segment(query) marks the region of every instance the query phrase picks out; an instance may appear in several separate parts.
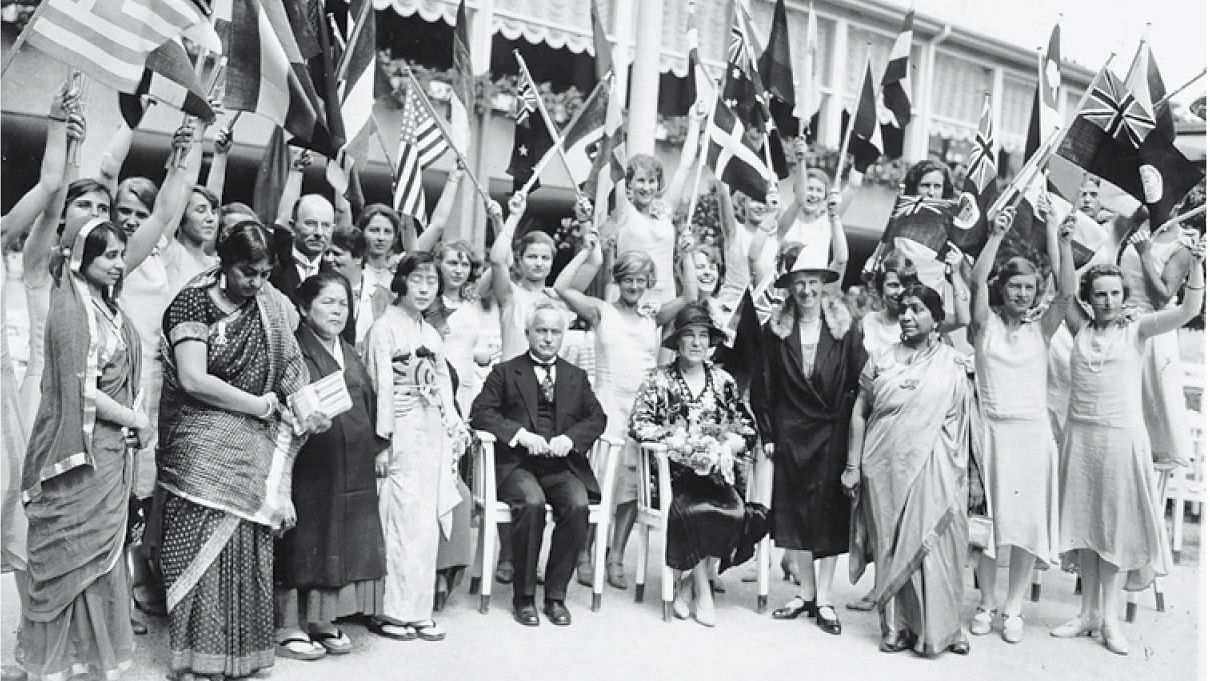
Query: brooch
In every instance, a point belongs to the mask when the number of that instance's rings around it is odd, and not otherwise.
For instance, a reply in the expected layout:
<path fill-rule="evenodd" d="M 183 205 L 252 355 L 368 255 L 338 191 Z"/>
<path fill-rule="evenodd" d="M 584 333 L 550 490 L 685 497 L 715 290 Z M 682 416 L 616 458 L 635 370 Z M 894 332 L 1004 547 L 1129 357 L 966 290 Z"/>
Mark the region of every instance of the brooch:
<path fill-rule="evenodd" d="M 919 379 L 905 379 L 899 384 L 902 389 L 913 390 L 917 388 L 919 384 Z"/>
<path fill-rule="evenodd" d="M 228 341 L 226 334 L 226 321 L 219 321 L 216 326 L 216 332 L 214 342 L 217 347 L 224 347 Z"/>

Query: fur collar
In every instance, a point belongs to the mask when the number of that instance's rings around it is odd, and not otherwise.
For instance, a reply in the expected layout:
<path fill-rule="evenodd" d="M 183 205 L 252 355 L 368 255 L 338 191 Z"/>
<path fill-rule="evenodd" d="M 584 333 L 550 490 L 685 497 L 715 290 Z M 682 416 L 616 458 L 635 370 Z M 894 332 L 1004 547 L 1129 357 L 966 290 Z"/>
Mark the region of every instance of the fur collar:
<path fill-rule="evenodd" d="M 838 341 L 842 340 L 851 327 L 852 321 L 852 316 L 848 308 L 840 297 L 832 294 L 824 294 L 821 301 L 823 318 L 833 338 Z M 769 325 L 774 334 L 783 340 L 789 337 L 793 330 L 795 319 L 795 305 L 792 298 L 786 300 L 770 319 Z"/>

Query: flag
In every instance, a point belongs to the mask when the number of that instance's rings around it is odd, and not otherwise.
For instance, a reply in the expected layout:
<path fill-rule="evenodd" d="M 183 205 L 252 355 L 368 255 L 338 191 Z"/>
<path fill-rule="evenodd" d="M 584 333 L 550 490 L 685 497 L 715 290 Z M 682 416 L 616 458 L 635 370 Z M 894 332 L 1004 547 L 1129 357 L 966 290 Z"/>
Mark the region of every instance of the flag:
<path fill-rule="evenodd" d="M 901 129 L 905 128 L 912 118 L 910 94 L 909 63 L 911 51 L 914 9 L 906 14 L 903 25 L 891 49 L 881 83 L 882 89 L 882 100 L 885 106 L 893 115 L 895 125 Z"/>
<path fill-rule="evenodd" d="M 598 81 L 606 77 L 613 69 L 613 63 L 610 44 L 607 38 L 602 20 L 601 20 L 598 0 L 592 0 L 590 7 L 590 18 L 593 38 L 595 69 L 596 76 Z"/>
<path fill-rule="evenodd" d="M 742 2 L 734 2 L 735 15 L 728 48 L 728 62 L 723 88 L 723 97 L 727 104 L 736 114 L 747 128 L 758 133 L 763 141 L 753 146 L 778 178 L 788 177 L 789 171 L 777 127 L 777 123 L 770 105 L 770 97 L 756 62 L 756 54 L 760 47 L 751 18 Z M 789 114 L 790 108 L 780 107 L 777 114 Z M 795 130 L 797 125 L 791 120 L 788 124 Z"/>
<path fill-rule="evenodd" d="M 716 99 L 715 109 L 706 129 L 706 163 L 717 178 L 733 190 L 737 190 L 756 200 L 765 201 L 771 187 L 771 183 L 766 165 L 753 149 L 744 142 L 745 129 L 743 123 L 722 99 Z"/>
<path fill-rule="evenodd" d="M 516 95 L 516 104 L 514 144 L 510 163 L 506 172 L 513 177 L 513 192 L 517 191 L 526 184 L 534 171 L 534 166 L 550 149 L 554 143 L 538 112 L 538 94 L 529 80 L 521 77 Z M 536 180 L 533 185 L 534 190 L 541 185 Z"/>
<path fill-rule="evenodd" d="M 427 107 L 419 100 L 426 95 L 409 85 L 406 93 L 401 126 L 400 141 L 395 160 L 393 202 L 396 209 L 401 214 L 409 215 L 423 223 L 427 220 L 422 178 L 423 170 L 440 158 L 451 147 L 438 124 L 429 113 Z"/>
<path fill-rule="evenodd" d="M 223 42 L 225 54 L 229 57 L 224 95 L 224 108 L 256 113 L 284 128 L 302 143 L 309 142 L 314 137 L 321 106 L 281 0 L 215 0 L 215 28 Z"/>
<path fill-rule="evenodd" d="M 607 79 L 598 83 L 564 131 L 562 145 L 570 168 L 571 178 L 576 186 L 583 185 L 590 177 L 596 160 L 607 141 L 606 124 L 613 79 Z"/>
<path fill-rule="evenodd" d="M 453 76 L 450 118 L 455 136 L 461 136 L 461 131 L 469 129 L 470 114 L 475 100 L 474 82 L 468 34 L 468 26 L 465 9 L 465 0 L 460 0 L 457 10 L 453 39 Z M 469 146 L 469 139 L 459 139 L 454 142 L 461 147 Z M 463 154 L 468 150 L 461 148 Z"/>
<path fill-rule="evenodd" d="M 877 110 L 877 103 L 871 67 L 867 60 L 865 73 L 861 84 L 847 151 L 853 155 L 853 167 L 862 173 L 882 155 L 882 142 Z M 849 129 L 848 115 L 842 115 L 842 130 Z"/>
<path fill-rule="evenodd" d="M 284 133 L 282 127 L 275 127 L 262 156 L 254 185 L 253 208 L 257 215 L 265 225 L 272 225 L 277 219 L 277 213 L 286 178 L 290 170 L 291 158 L 290 151 L 285 141 Z"/>
<path fill-rule="evenodd" d="M 340 151 L 346 147 L 346 140 L 336 70 L 333 60 L 343 56 L 339 51 L 339 45 L 333 45 L 335 31 L 330 33 L 327 25 L 323 24 L 313 27 L 304 19 L 305 30 L 316 28 L 320 52 L 309 60 L 308 67 L 314 81 L 320 83 L 322 88 L 321 103 L 323 108 L 326 134 L 315 135 L 312 139 L 324 139 L 327 151 L 322 152 L 328 159 L 325 169 L 326 179 L 338 195 L 346 196 L 349 189 L 349 174 L 351 159 Z M 316 132 L 320 131 L 321 126 L 317 121 Z"/>
<path fill-rule="evenodd" d="M 1155 127 L 1145 138 L 1138 151 L 1140 180 L 1152 227 L 1157 228 L 1169 218 L 1173 207 L 1205 175 L 1201 166 L 1192 162 L 1174 146 L 1175 132 L 1169 102 L 1162 102 L 1166 90 L 1148 43 L 1145 39 L 1140 45 L 1126 80 L 1127 89 L 1151 116 Z"/>
<path fill-rule="evenodd" d="M 686 10 L 686 36 L 687 58 L 686 75 L 684 79 L 677 79 L 676 84 L 668 88 L 662 86 L 660 114 L 672 116 L 689 115 L 697 102 L 703 102 L 703 108 L 708 107 L 716 95 L 717 88 L 702 64 L 699 51 L 700 40 L 696 17 L 696 2 L 690 0 Z"/>
<path fill-rule="evenodd" d="M 27 43 L 118 92 L 135 93 L 144 78 L 146 62 L 156 49 L 186 33 L 212 52 L 222 52 L 222 46 L 201 9 L 190 0 L 44 0 L 36 16 L 26 28 Z"/>
<path fill-rule="evenodd" d="M 817 116 L 821 105 L 820 81 L 817 70 L 820 58 L 819 49 L 819 32 L 818 21 L 813 2 L 809 6 L 808 11 L 803 64 L 798 81 L 793 114 L 799 121 L 806 122 Z M 803 129 L 810 128 L 814 135 L 814 126 L 807 122 Z"/>
<path fill-rule="evenodd" d="M 790 40 L 784 0 L 777 0 L 774 8 L 773 19 L 769 39 L 763 52 L 758 60 L 757 69 L 771 99 L 769 103 L 771 112 L 778 128 L 790 131 L 797 131 L 798 123 L 792 114 L 796 104 L 795 93 L 794 73 L 791 65 Z"/>
<path fill-rule="evenodd" d="M 917 195 L 902 195 L 897 198 L 881 240 L 885 247 L 893 247 L 903 253 L 916 265 L 918 280 L 939 292 L 944 278 L 944 266 L 941 261 L 945 253 L 956 202 L 942 199 L 933 199 Z"/>
<path fill-rule="evenodd" d="M 730 345 L 720 344 L 714 352 L 713 361 L 734 378 L 740 395 L 746 394 L 763 361 L 761 341 L 761 326 L 753 299 L 751 286 L 744 290 L 738 306 L 729 319 L 724 332 L 731 341 Z"/>
<path fill-rule="evenodd" d="M 995 181 L 998 173 L 997 155 L 998 147 L 994 133 L 990 99 L 990 95 L 985 95 L 979 125 L 966 165 L 966 174 L 956 210 L 956 215 L 949 228 L 949 239 L 956 247 L 969 254 L 977 256 L 987 238 L 987 210 L 1000 194 Z"/>
<path fill-rule="evenodd" d="M 1062 121 L 1059 112 L 1059 104 L 1061 79 L 1060 28 L 1057 23 L 1052 30 L 1044 58 L 1040 66 L 1039 79 L 1039 144 L 1047 138 L 1053 131 L 1062 128 Z M 1026 156 L 1031 155 L 1031 150 L 1027 149 Z"/>
<path fill-rule="evenodd" d="M 128 126 L 132 129 L 137 127 L 145 110 L 144 101 L 162 102 L 209 123 L 214 122 L 215 114 L 184 48 L 180 42 L 174 39 L 166 42 L 151 52 L 147 57 L 143 74 L 133 94 L 119 93 L 119 108 Z"/>
<path fill-rule="evenodd" d="M 369 140 L 375 129 L 373 109 L 377 94 L 376 89 L 380 67 L 377 60 L 375 13 L 370 0 L 351 0 L 345 15 L 344 28 L 340 31 L 343 44 L 337 75 L 343 70 L 344 78 L 337 80 L 338 96 L 340 100 L 340 113 L 347 143 L 337 152 L 344 168 L 363 167 L 369 156 Z"/>

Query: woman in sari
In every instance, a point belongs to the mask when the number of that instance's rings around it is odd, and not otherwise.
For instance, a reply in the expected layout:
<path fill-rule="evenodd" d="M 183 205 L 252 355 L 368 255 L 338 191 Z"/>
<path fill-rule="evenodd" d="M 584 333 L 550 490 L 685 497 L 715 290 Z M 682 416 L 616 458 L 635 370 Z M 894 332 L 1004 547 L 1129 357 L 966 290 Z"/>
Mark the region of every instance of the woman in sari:
<path fill-rule="evenodd" d="M 768 532 L 767 513 L 762 506 L 744 504 L 746 481 L 740 476 L 756 437 L 751 418 L 744 410 L 734 378 L 705 360 L 711 346 L 722 341 L 723 333 L 715 327 L 705 306 L 696 302 L 681 309 L 674 319 L 672 332 L 662 346 L 678 353 L 674 362 L 650 370 L 638 390 L 629 420 L 629 436 L 640 443 L 662 443 L 668 447 L 672 491 L 666 540 L 666 564 L 674 570 L 692 573 L 678 587 L 672 610 L 679 619 L 689 618 L 691 606 L 695 620 L 711 628 L 717 624 L 711 579 L 716 563 L 721 571 L 752 558 L 755 544 Z"/>
<path fill-rule="evenodd" d="M 861 493 L 861 504 L 868 504 L 875 565 L 875 598 L 881 614 L 883 652 L 893 652 L 913 648 L 917 654 L 931 656 L 947 650 L 967 655 L 970 646 L 962 631 L 963 569 L 967 555 L 969 383 L 964 359 L 951 347 L 941 341 L 938 329 L 944 318 L 941 297 L 929 287 L 915 283 L 904 290 L 899 299 L 902 341 L 870 357 L 861 374 L 859 395 L 852 411 L 848 459 L 840 481 L 851 497 Z"/>
<path fill-rule="evenodd" d="M 125 232 L 100 217 L 64 234 L 61 251 L 51 263 L 53 282 L 46 338 L 47 363 L 42 378 L 43 393 L 26 452 L 21 485 L 28 525 L 28 592 L 18 634 L 17 661 L 31 679 L 59 679 L 87 672 L 105 679 L 115 677 L 130 666 L 133 647 L 126 571 L 120 563 L 133 473 L 127 444 L 137 433 L 149 434 L 149 421 L 137 405 L 140 354 L 138 336 L 116 302 L 124 272 Z"/>
<path fill-rule="evenodd" d="M 290 476 L 301 439 L 294 433 L 321 430 L 329 424 L 319 415 L 298 426 L 284 400 L 308 383 L 308 372 L 293 332 L 299 320 L 292 303 L 266 282 L 274 266 L 269 234 L 258 222 L 237 223 L 217 244 L 219 265 L 196 276 L 174 299 L 165 313 L 161 352 L 164 378 L 160 414 L 159 485 L 165 490 L 160 556 L 170 619 L 171 668 L 180 679 L 242 677 L 274 664 L 273 534 L 294 524 Z"/>

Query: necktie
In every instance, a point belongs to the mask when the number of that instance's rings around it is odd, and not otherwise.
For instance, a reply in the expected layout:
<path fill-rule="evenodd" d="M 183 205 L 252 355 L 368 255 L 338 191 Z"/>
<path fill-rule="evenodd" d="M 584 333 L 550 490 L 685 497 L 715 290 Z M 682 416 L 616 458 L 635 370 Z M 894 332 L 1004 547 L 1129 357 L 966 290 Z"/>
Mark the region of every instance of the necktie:
<path fill-rule="evenodd" d="M 553 404 L 555 395 L 554 396 L 555 385 L 551 373 L 553 364 L 541 364 L 540 366 L 544 372 L 544 376 L 540 385 L 545 401 Z"/>
<path fill-rule="evenodd" d="M 302 280 L 318 273 L 320 260 L 318 258 L 314 261 L 308 260 L 296 251 L 294 257 L 296 265 L 302 269 Z"/>

